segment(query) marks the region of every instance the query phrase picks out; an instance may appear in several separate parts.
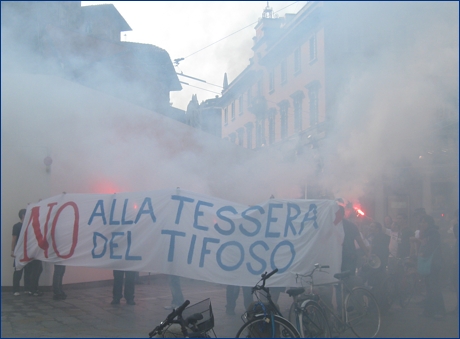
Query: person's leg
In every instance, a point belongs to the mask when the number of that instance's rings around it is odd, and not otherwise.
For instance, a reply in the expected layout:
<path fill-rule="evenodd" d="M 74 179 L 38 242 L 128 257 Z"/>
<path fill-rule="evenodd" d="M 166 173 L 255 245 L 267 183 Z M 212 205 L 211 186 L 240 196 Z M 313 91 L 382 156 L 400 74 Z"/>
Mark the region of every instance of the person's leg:
<path fill-rule="evenodd" d="M 170 287 L 172 296 L 172 305 L 177 307 L 178 306 L 182 305 L 185 301 L 182 293 L 180 281 L 180 276 L 170 275 L 169 278 Z"/>
<path fill-rule="evenodd" d="M 432 303 L 433 311 L 435 316 L 444 316 L 446 313 L 445 305 L 442 292 L 441 279 L 440 270 L 435 270 L 432 275 Z"/>
<path fill-rule="evenodd" d="M 39 284 L 39 279 L 41 274 L 43 270 L 42 266 L 42 262 L 39 260 L 34 260 L 29 264 L 32 265 L 31 280 L 31 291 L 33 296 L 40 296 L 44 294 L 38 290 Z"/>
<path fill-rule="evenodd" d="M 239 293 L 240 287 L 238 286 L 228 285 L 226 291 L 226 297 L 227 301 L 226 310 L 227 314 L 231 314 L 231 315 L 235 314 L 236 301 L 239 295 Z"/>
<path fill-rule="evenodd" d="M 13 293 L 19 293 L 20 291 L 20 281 L 22 277 L 23 273 L 23 271 L 22 269 L 18 270 L 15 269 L 14 273 L 13 274 Z"/>
<path fill-rule="evenodd" d="M 66 295 L 63 291 L 62 286 L 62 282 L 66 267 L 62 265 L 56 265 L 54 266 L 53 279 L 53 292 L 54 294 L 53 299 L 58 300 L 65 299 Z"/>
<path fill-rule="evenodd" d="M 34 267 L 30 265 L 30 261 L 29 263 L 27 263 L 23 269 L 24 271 L 24 293 L 31 295 L 31 279 L 33 268 Z"/>
<path fill-rule="evenodd" d="M 253 302 L 252 287 L 250 287 L 244 286 L 246 287 L 242 287 L 243 293 L 245 310 L 247 310 L 251 303 Z"/>
<path fill-rule="evenodd" d="M 136 276 L 136 272 L 126 271 L 125 273 L 124 292 L 124 296 L 128 304 L 133 305 L 135 304 L 134 301 L 135 280 Z"/>
<path fill-rule="evenodd" d="M 435 291 L 434 292 L 435 284 L 433 274 L 431 274 L 425 277 L 426 295 L 425 301 L 423 305 L 424 306 L 424 310 L 423 315 L 428 316 L 434 316 L 434 309 L 435 303 L 434 299 Z"/>
<path fill-rule="evenodd" d="M 112 304 L 119 304 L 120 301 L 123 296 L 122 292 L 123 286 L 124 275 L 124 271 L 117 270 L 113 270 L 114 281 L 113 286 L 113 299 Z"/>
<path fill-rule="evenodd" d="M 279 300 L 280 293 L 285 291 L 285 288 L 283 287 L 272 287 L 271 289 L 270 287 L 270 292 L 272 299 L 272 300 L 276 305 L 278 302 L 278 298 Z"/>

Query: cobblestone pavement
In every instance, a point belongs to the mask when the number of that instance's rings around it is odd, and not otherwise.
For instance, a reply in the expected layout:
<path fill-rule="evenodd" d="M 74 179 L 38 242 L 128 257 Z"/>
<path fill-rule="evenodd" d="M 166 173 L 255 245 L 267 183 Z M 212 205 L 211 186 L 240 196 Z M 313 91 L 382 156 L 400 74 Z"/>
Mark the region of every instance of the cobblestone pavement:
<path fill-rule="evenodd" d="M 110 305 L 112 284 L 97 287 L 75 288 L 64 286 L 68 297 L 65 301 L 56 301 L 52 299 L 52 293 L 48 291 L 41 297 L 13 296 L 11 292 L 2 292 L 2 324 L 1 337 L 20 338 L 62 338 L 71 337 L 88 338 L 92 337 L 140 338 L 148 337 L 148 333 L 171 312 L 163 308 L 171 302 L 171 295 L 166 275 L 153 275 L 141 285 L 136 285 L 135 301 L 137 305 L 131 306 L 122 301 L 120 305 Z M 446 316 L 443 320 L 428 319 L 420 317 L 421 310 L 417 303 L 422 298 L 417 296 L 404 310 L 395 305 L 388 315 L 383 316 L 379 337 L 427 337 L 447 337 L 458 338 L 458 314 Z M 236 316 L 225 314 L 226 294 L 225 286 L 205 282 L 182 279 L 182 288 L 185 296 L 193 304 L 209 297 L 212 303 L 215 317 L 215 331 L 218 337 L 234 337 L 242 322 L 240 315 L 244 312 L 242 291 L 237 301 Z M 455 302 L 455 293 L 446 290 L 444 294 L 447 310 L 453 309 Z M 286 293 L 282 293 L 279 300 L 280 309 L 287 314 L 290 304 L 290 300 Z M 352 333 L 346 333 L 342 336 L 354 337 Z"/>

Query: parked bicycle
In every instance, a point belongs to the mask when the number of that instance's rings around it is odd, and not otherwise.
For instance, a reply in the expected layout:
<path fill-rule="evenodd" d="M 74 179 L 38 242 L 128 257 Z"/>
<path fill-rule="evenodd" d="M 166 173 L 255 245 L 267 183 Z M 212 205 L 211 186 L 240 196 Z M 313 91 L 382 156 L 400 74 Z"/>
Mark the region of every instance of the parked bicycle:
<path fill-rule="evenodd" d="M 417 274 L 415 263 L 411 261 L 411 258 L 393 258 L 393 264 L 388 266 L 385 279 L 381 283 L 380 285 L 374 287 L 375 293 L 380 295 L 379 299 L 381 304 L 384 309 L 390 309 L 395 302 L 398 302 L 401 308 L 407 307 L 415 292 L 417 283 L 419 279 L 418 272 Z"/>
<path fill-rule="evenodd" d="M 330 337 L 330 331 L 328 322 L 325 313 L 317 301 L 318 300 L 316 293 L 321 293 L 315 290 L 315 294 L 313 292 L 311 284 L 309 294 L 305 294 L 305 287 L 291 288 L 286 291 L 289 296 L 293 298 L 293 302 L 290 308 L 289 315 L 289 321 L 294 324 L 295 324 L 302 338 L 323 338 Z M 329 268 L 329 266 L 320 266 L 317 263 L 314 270 L 318 268 L 322 269 L 325 268 Z"/>
<path fill-rule="evenodd" d="M 326 284 L 315 284 L 313 277 L 315 272 L 321 271 L 328 267 L 315 264 L 314 269 L 308 274 L 296 274 L 296 279 L 301 279 L 302 285 L 309 286 L 309 292 L 303 298 L 314 301 L 320 306 L 326 316 L 328 328 L 324 328 L 323 331 L 318 333 L 324 336 L 328 335 L 327 331 L 334 337 L 339 335 L 350 329 L 359 337 L 373 338 L 377 335 L 380 329 L 381 320 L 379 307 L 375 298 L 369 290 L 361 287 L 357 287 L 351 288 L 347 286 L 346 279 L 351 276 L 352 272 L 348 271 L 335 274 L 334 276 L 338 281 L 338 289 L 342 296 L 338 300 L 339 305 L 337 311 L 333 307 L 331 302 L 327 302 L 323 296 L 317 292 L 317 288 Z M 314 324 L 316 326 L 323 326 L 323 322 Z M 290 308 L 294 313 L 296 305 Z M 290 318 L 296 316 L 291 314 Z M 305 335 L 310 334 L 306 331 Z"/>
<path fill-rule="evenodd" d="M 216 336 L 213 329 L 214 325 L 214 317 L 210 300 L 209 298 L 191 306 L 187 307 L 191 302 L 187 299 L 182 305 L 172 311 L 162 323 L 149 333 L 149 337 L 164 338 L 174 338 L 178 337 L 185 338 L 211 338 L 211 332 L 215 338 Z"/>
<path fill-rule="evenodd" d="M 256 297 L 257 301 L 251 304 L 251 309 L 247 310 L 243 315 L 242 318 L 245 323 L 243 325 L 238 331 L 236 335 L 237 338 L 299 338 L 300 334 L 292 324 L 286 319 L 283 316 L 279 309 L 273 301 L 270 294 L 268 287 L 265 287 L 266 280 L 276 273 L 279 269 L 276 269 L 271 272 L 262 274 L 262 279 L 252 288 L 252 292 Z"/>

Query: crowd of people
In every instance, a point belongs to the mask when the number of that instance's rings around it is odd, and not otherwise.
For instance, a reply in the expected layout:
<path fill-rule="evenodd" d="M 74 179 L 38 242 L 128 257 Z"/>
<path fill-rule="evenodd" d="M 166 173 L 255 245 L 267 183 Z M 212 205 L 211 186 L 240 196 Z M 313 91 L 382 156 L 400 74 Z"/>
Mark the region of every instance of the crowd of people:
<path fill-rule="evenodd" d="M 424 285 L 426 292 L 425 299 L 420 303 L 423 308 L 422 316 L 439 319 L 446 315 L 446 311 L 442 291 L 446 284 L 451 286 L 454 290 L 458 292 L 458 209 L 450 223 L 449 230 L 442 231 L 436 224 L 434 218 L 426 213 L 423 208 L 415 211 L 411 217 L 412 224 L 408 222 L 408 216 L 402 212 L 394 217 L 386 216 L 384 220 L 384 225 L 374 220 L 356 217 L 352 212 L 349 217 L 354 221 L 362 239 L 368 249 L 367 255 L 374 254 L 380 259 L 380 267 L 373 269 L 367 269 L 364 275 L 370 286 L 377 286 L 383 279 L 387 269 L 394 269 L 399 259 L 403 259 L 413 263 Z M 359 246 L 357 241 L 354 245 L 359 258 Z M 458 304 L 452 312 L 458 313 Z"/>
<path fill-rule="evenodd" d="M 342 272 L 351 271 L 353 275 L 360 274 L 360 258 L 367 258 L 373 255 L 378 257 L 380 265 L 365 272 L 364 276 L 369 286 L 377 285 L 385 274 L 387 267 L 391 267 L 398 258 L 409 258 L 415 262 L 419 269 L 423 263 L 428 267 L 428 273 L 423 273 L 426 290 L 426 298 L 422 304 L 424 310 L 422 316 L 438 318 L 443 317 L 446 313 L 442 292 L 442 281 L 449 280 L 454 290 L 458 292 L 458 209 L 454 214 L 448 231 L 441 233 L 433 218 L 422 209 L 416 210 L 411 219 L 413 224 L 409 224 L 407 215 L 401 213 L 394 217 L 386 216 L 382 224 L 369 218 L 358 218 L 352 207 L 341 204 L 338 209 L 343 219 L 344 238 L 342 246 Z M 13 282 L 13 296 L 20 296 L 20 281 L 24 275 L 24 294 L 37 297 L 42 296 L 43 292 L 39 290 L 39 280 L 43 269 L 41 260 L 33 260 L 20 269 L 14 267 Z M 118 305 L 123 297 L 128 305 L 135 305 L 134 296 L 135 284 L 140 283 L 139 272 L 113 270 L 113 299 L 111 304 Z M 250 287 L 232 286 L 228 285 L 226 295 L 227 301 L 226 310 L 228 315 L 234 315 L 237 300 L 241 289 L 246 310 L 252 304 L 253 298 Z M 64 300 L 67 296 L 63 289 L 63 279 L 66 267 L 58 263 L 54 265 L 53 281 L 53 300 Z M 171 305 L 165 306 L 165 310 L 180 306 L 184 301 L 179 276 L 169 275 L 169 282 L 172 298 Z M 20 234 L 26 210 L 22 208 L 18 214 L 20 221 L 13 226 L 11 252 L 12 258 Z M 271 292 L 273 299 L 276 303 L 280 294 L 286 288 L 272 288 Z M 458 302 L 456 308 L 452 312 L 458 313 Z M 341 300 L 338 294 L 337 301 Z"/>

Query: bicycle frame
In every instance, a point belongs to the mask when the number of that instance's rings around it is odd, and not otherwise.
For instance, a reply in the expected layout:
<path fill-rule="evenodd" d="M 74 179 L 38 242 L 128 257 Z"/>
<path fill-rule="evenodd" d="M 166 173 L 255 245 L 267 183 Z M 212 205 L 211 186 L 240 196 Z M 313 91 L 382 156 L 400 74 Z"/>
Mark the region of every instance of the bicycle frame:
<path fill-rule="evenodd" d="M 324 268 L 329 268 L 329 266 L 320 266 L 319 264 L 315 264 L 315 267 L 311 273 L 304 275 L 300 274 L 296 274 L 296 280 L 300 278 L 304 278 L 308 279 L 307 283 L 309 284 L 309 292 L 306 296 L 311 296 L 313 300 L 317 302 L 323 309 L 326 313 L 332 316 L 335 321 L 329 324 L 333 328 L 339 333 L 341 333 L 350 328 L 346 318 L 345 303 L 346 296 L 351 293 L 351 289 L 347 287 L 343 280 L 348 276 L 346 272 L 339 273 L 339 277 L 338 282 L 323 284 L 314 284 L 313 276 L 316 270 L 327 273 L 327 272 L 320 270 Z M 340 314 L 336 311 L 324 301 L 320 294 L 315 292 L 314 287 L 329 286 L 333 286 L 337 284 L 340 289 L 341 293 L 341 310 Z"/>

